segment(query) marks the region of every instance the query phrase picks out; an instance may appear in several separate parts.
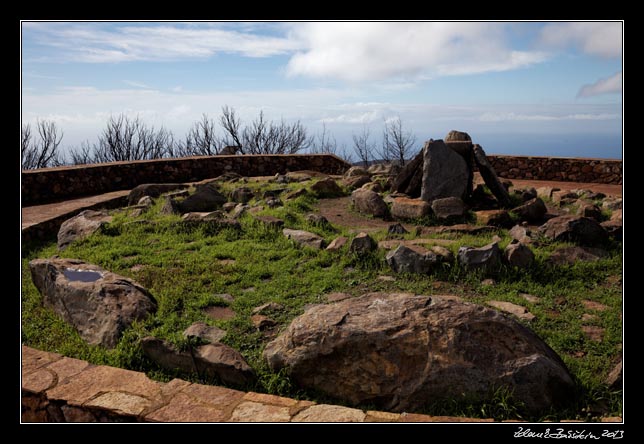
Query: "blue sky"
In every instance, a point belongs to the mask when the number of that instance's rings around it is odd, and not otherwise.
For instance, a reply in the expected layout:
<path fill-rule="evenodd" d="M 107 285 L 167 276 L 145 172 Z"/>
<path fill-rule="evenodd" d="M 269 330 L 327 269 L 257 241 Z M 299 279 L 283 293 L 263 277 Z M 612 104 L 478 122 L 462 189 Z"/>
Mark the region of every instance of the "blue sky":
<path fill-rule="evenodd" d="M 78 146 L 83 140 L 95 141 L 110 115 L 124 113 L 144 119 L 148 124 L 172 130 L 176 138 L 182 138 L 191 125 L 204 113 L 216 118 L 225 104 L 235 108 L 244 122 L 252 120 L 261 110 L 271 119 L 301 120 L 313 135 L 325 125 L 339 143 L 352 150 L 351 135 L 368 126 L 374 142 L 379 143 L 385 120 L 400 116 L 404 126 L 416 135 L 419 150 L 424 140 L 442 138 L 451 128 L 467 132 L 490 153 L 621 158 L 622 154 L 622 50 L 623 22 L 372 22 L 22 22 L 22 118 L 24 124 L 39 119 L 55 120 L 64 133 L 63 146 Z"/>

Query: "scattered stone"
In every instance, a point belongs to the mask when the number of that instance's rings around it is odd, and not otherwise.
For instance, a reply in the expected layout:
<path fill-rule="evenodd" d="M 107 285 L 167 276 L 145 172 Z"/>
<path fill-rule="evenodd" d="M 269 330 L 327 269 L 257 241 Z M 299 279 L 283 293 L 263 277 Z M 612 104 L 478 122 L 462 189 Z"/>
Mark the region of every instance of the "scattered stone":
<path fill-rule="evenodd" d="M 284 308 L 284 306 L 278 303 L 273 302 L 269 302 L 254 308 L 251 312 L 251 314 L 261 314 L 265 315 L 270 314 L 276 312 L 281 312 Z"/>
<path fill-rule="evenodd" d="M 198 338 L 208 343 L 216 343 L 220 342 L 222 338 L 226 335 L 226 331 L 214 326 L 210 326 L 203 322 L 196 322 L 192 324 L 183 332 L 183 336 L 188 339 L 193 338 Z"/>
<path fill-rule="evenodd" d="M 610 389 L 615 390 L 623 390 L 623 381 L 622 358 L 619 361 L 611 371 L 606 378 L 605 383 Z"/>
<path fill-rule="evenodd" d="M 535 258 L 534 254 L 529 247 L 520 242 L 510 243 L 506 248 L 504 254 L 505 254 L 505 258 L 508 264 L 513 267 L 524 268 L 530 267 L 533 263 Z"/>
<path fill-rule="evenodd" d="M 379 163 L 370 165 L 367 170 L 370 174 L 375 175 L 390 176 L 399 174 L 401 168 L 397 163 L 391 162 L 386 163 Z"/>
<path fill-rule="evenodd" d="M 532 222 L 538 221 L 542 220 L 546 213 L 547 213 L 547 209 L 544 203 L 541 199 L 537 197 L 526 202 L 522 205 L 512 209 L 511 211 L 518 216 L 519 220 L 523 221 Z"/>
<path fill-rule="evenodd" d="M 525 202 L 529 201 L 538 197 L 537 190 L 533 187 L 529 188 L 527 188 L 522 190 L 518 190 L 514 191 L 519 193 L 517 194 L 520 194 L 522 201 Z"/>
<path fill-rule="evenodd" d="M 68 247 L 74 241 L 86 238 L 92 234 L 99 230 L 112 221 L 112 216 L 103 211 L 85 210 L 77 215 L 63 222 L 61 225 L 57 235 L 57 242 L 58 250 L 62 251 Z"/>
<path fill-rule="evenodd" d="M 386 275 L 379 275 L 376 279 L 383 282 L 395 282 L 396 280 L 396 278 L 392 276 Z"/>
<path fill-rule="evenodd" d="M 145 207 L 149 207 L 153 205 L 154 204 L 153 199 L 149 196 L 143 196 L 137 203 L 137 205 L 141 205 Z"/>
<path fill-rule="evenodd" d="M 312 175 L 304 172 L 287 172 L 286 177 L 288 182 L 305 182 L 310 180 L 314 177 Z"/>
<path fill-rule="evenodd" d="M 334 303 L 314 306 L 290 323 L 286 331 L 266 346 L 263 355 L 273 372 L 286 367 L 293 381 L 303 387 L 315 389 L 353 405 L 372 404 L 377 408 L 393 412 L 412 411 L 426 406 L 428 402 L 448 401 L 465 395 L 486 398 L 494 387 L 506 386 L 512 391 L 516 400 L 524 403 L 528 412 L 534 413 L 567 403 L 574 390 L 574 382 L 560 357 L 533 332 L 513 319 L 481 306 L 446 297 L 372 293 Z"/>
<path fill-rule="evenodd" d="M 493 300 L 488 302 L 488 304 L 504 312 L 509 313 L 513 315 L 522 320 L 529 322 L 533 320 L 536 317 L 531 313 L 523 306 L 504 301 L 499 301 Z"/>
<path fill-rule="evenodd" d="M 289 193 L 285 196 L 285 201 L 293 200 L 302 196 L 304 196 L 308 194 L 307 190 L 303 188 L 296 190 Z"/>
<path fill-rule="evenodd" d="M 602 208 L 613 211 L 615 210 L 622 209 L 622 198 L 606 198 L 602 203 Z"/>
<path fill-rule="evenodd" d="M 29 262 L 32 281 L 42 296 L 44 306 L 50 308 L 66 322 L 72 325 L 87 343 L 112 348 L 116 345 L 122 334 L 133 322 L 142 320 L 157 309 L 156 301 L 149 291 L 133 280 L 110 272 L 98 266 L 74 259 L 54 258 L 50 259 L 36 259 Z"/>
<path fill-rule="evenodd" d="M 358 175 L 360 176 L 355 176 L 343 179 L 342 184 L 350 191 L 357 189 L 370 182 L 371 180 L 369 176 L 362 176 Z"/>
<path fill-rule="evenodd" d="M 264 216 L 254 216 L 255 220 L 259 221 L 260 222 L 270 228 L 277 229 L 281 229 L 284 225 L 284 221 L 281 219 L 271 216 L 268 215 Z"/>
<path fill-rule="evenodd" d="M 314 213 L 310 213 L 305 216 L 305 220 L 309 223 L 315 226 L 324 227 L 330 227 L 330 223 L 327 218 L 320 214 Z"/>
<path fill-rule="evenodd" d="M 560 247 L 553 252 L 548 259 L 551 263 L 558 265 L 564 265 L 566 264 L 573 265 L 578 262 L 583 261 L 593 261 L 608 257 L 608 252 L 602 249 L 598 248 L 573 246 L 571 247 Z"/>
<path fill-rule="evenodd" d="M 577 193 L 571 191 L 565 190 L 557 191 L 553 192 L 551 198 L 553 203 L 561 205 L 562 203 L 566 203 L 577 200 L 579 197 Z"/>
<path fill-rule="evenodd" d="M 335 405 L 320 404 L 311 406 L 295 415 L 291 422 L 335 423 L 348 423 L 355 422 L 362 423 L 367 415 L 361 410 Z"/>
<path fill-rule="evenodd" d="M 595 201 L 596 200 L 601 200 L 605 198 L 607 196 L 603 193 L 599 192 L 595 192 L 591 190 L 584 190 L 581 194 L 581 196 L 587 199 Z"/>
<path fill-rule="evenodd" d="M 259 314 L 255 314 L 250 317 L 252 323 L 254 327 L 258 329 L 259 331 L 263 331 L 273 327 L 278 324 L 274 320 L 264 315 Z"/>
<path fill-rule="evenodd" d="M 369 190 L 374 192 L 379 193 L 383 192 L 384 190 L 382 186 L 379 182 L 369 182 L 367 183 L 366 183 L 360 187 L 362 189 Z"/>
<path fill-rule="evenodd" d="M 396 248 L 400 245 L 404 245 L 413 249 L 415 246 L 428 247 L 435 245 L 446 246 L 452 245 L 457 242 L 455 240 L 447 239 L 425 238 L 417 238 L 413 239 L 391 239 L 380 241 L 378 243 L 378 248 L 387 250 L 391 250 Z"/>
<path fill-rule="evenodd" d="M 246 362 L 239 352 L 226 345 L 219 343 L 208 344 L 195 347 L 193 350 L 180 351 L 173 345 L 167 341 L 148 336 L 141 340 L 141 346 L 146 356 L 162 367 L 170 371 L 178 370 L 187 373 L 196 373 L 204 377 L 218 377 L 225 383 L 241 385 L 253 382 L 256 378 L 253 370 Z"/>
<path fill-rule="evenodd" d="M 393 200 L 391 211 L 392 216 L 397 219 L 418 219 L 427 216 L 431 213 L 431 206 L 426 202 L 422 200 L 402 197 L 398 197 Z"/>
<path fill-rule="evenodd" d="M 230 212 L 237 207 L 238 204 L 234 202 L 227 202 L 223 204 L 222 209 L 226 212 Z"/>
<path fill-rule="evenodd" d="M 235 220 L 236 220 L 242 217 L 250 208 L 250 206 L 246 204 L 240 203 L 238 203 L 232 211 L 231 210 L 230 217 Z"/>
<path fill-rule="evenodd" d="M 400 246 L 386 255 L 386 261 L 393 271 L 400 273 L 409 273 L 426 274 L 430 273 L 435 266 L 441 261 L 435 252 L 416 246 L 412 248 L 400 244 Z"/>
<path fill-rule="evenodd" d="M 441 262 L 447 263 L 451 263 L 455 260 L 454 255 L 449 249 L 439 245 L 435 245 L 430 248 L 432 252 L 433 252 L 440 257 L 438 258 L 441 259 Z"/>
<path fill-rule="evenodd" d="M 484 225 L 505 228 L 512 227 L 513 221 L 509 214 L 507 210 L 499 209 L 501 210 L 481 210 L 475 212 L 477 220 L 477 223 Z"/>
<path fill-rule="evenodd" d="M 515 240 L 524 244 L 528 244 L 532 242 L 531 235 L 531 230 L 523 226 L 519 225 L 514 225 L 509 231 L 509 235 Z"/>
<path fill-rule="evenodd" d="M 452 217 L 462 217 L 465 212 L 465 207 L 463 202 L 460 198 L 454 197 L 449 197 L 445 198 L 436 199 L 431 203 L 431 207 L 433 212 L 438 219 L 446 219 Z"/>
<path fill-rule="evenodd" d="M 347 238 L 343 236 L 339 236 L 332 241 L 331 242 L 327 247 L 326 250 L 331 251 L 337 251 L 341 249 L 348 242 L 348 238 Z"/>
<path fill-rule="evenodd" d="M 459 248 L 457 256 L 459 263 L 467 269 L 470 270 L 482 270 L 485 272 L 489 272 L 498 269 L 500 262 L 500 251 L 497 243 L 494 242 L 485 246 L 478 248 L 464 246 Z"/>
<path fill-rule="evenodd" d="M 582 322 L 588 323 L 589 322 L 594 322 L 598 320 L 598 316 L 593 314 L 584 313 L 581 318 Z"/>
<path fill-rule="evenodd" d="M 292 240 L 297 244 L 301 246 L 305 246 L 310 247 L 316 249 L 322 249 L 324 245 L 324 239 L 318 235 L 302 230 L 296 230 L 284 228 L 282 231 L 284 236 Z"/>
<path fill-rule="evenodd" d="M 368 171 L 361 167 L 357 166 L 353 166 L 346 171 L 343 176 L 346 178 L 355 177 L 367 176 L 368 178 L 371 174 Z"/>
<path fill-rule="evenodd" d="M 180 212 L 182 213 L 193 212 L 208 212 L 216 210 L 222 207 L 227 201 L 226 197 L 218 191 L 214 185 L 210 184 L 205 184 L 201 185 L 198 185 L 195 192 L 182 201 L 176 203 Z"/>
<path fill-rule="evenodd" d="M 460 199 L 466 198 L 468 194 L 468 182 L 470 171 L 465 161 L 461 156 L 451 149 L 441 140 L 431 140 L 426 142 L 423 151 L 423 162 L 422 169 L 423 173 L 421 195 L 422 200 L 431 204 L 434 200 L 449 197 L 456 197 Z"/>
<path fill-rule="evenodd" d="M 594 246 L 604 244 L 608 239 L 607 233 L 601 225 L 595 220 L 583 217 L 568 215 L 553 218 L 549 220 L 543 225 L 539 227 L 539 232 L 548 238 L 556 241 L 573 242 L 583 246 Z"/>
<path fill-rule="evenodd" d="M 243 204 L 247 203 L 254 198 L 254 193 L 250 188 L 246 187 L 239 187 L 232 191 L 230 196 L 232 201 Z"/>
<path fill-rule="evenodd" d="M 380 195 L 372 191 L 362 189 L 358 189 L 352 192 L 351 199 L 353 204 L 357 211 L 376 217 L 386 217 L 389 212 L 389 208 Z"/>
<path fill-rule="evenodd" d="M 433 235 L 447 233 L 476 235 L 489 232 L 495 230 L 495 227 L 485 226 L 479 226 L 467 224 L 454 224 L 456 225 L 444 226 L 416 226 L 416 236 Z"/>
<path fill-rule="evenodd" d="M 311 186 L 311 190 L 317 197 L 324 198 L 340 197 L 346 194 L 337 183 L 336 181 L 330 178 L 326 178 L 317 182 Z"/>
<path fill-rule="evenodd" d="M 577 203 L 579 205 L 576 214 L 580 216 L 589 218 L 593 219 L 597 221 L 601 221 L 602 217 L 602 213 L 600 208 L 596 205 L 582 200 L 578 200 Z"/>
<path fill-rule="evenodd" d="M 283 205 L 282 201 L 278 198 L 269 198 L 265 200 L 266 205 L 270 208 L 276 208 L 282 206 L 284 206 Z"/>
<path fill-rule="evenodd" d="M 225 219 L 226 217 L 224 213 L 220 211 L 214 211 L 212 212 L 195 212 L 185 213 L 182 217 L 182 221 L 199 221 L 216 220 Z"/>
<path fill-rule="evenodd" d="M 227 320 L 235 318 L 235 313 L 230 307 L 214 306 L 210 306 L 203 309 L 204 313 L 212 319 L 217 320 Z"/>
<path fill-rule="evenodd" d="M 484 181 L 501 206 L 507 208 L 511 206 L 511 202 L 509 194 L 506 187 L 501 182 L 498 178 L 494 169 L 487 159 L 485 152 L 481 146 L 476 143 L 473 147 L 474 158 L 475 162 Z"/>
<path fill-rule="evenodd" d="M 622 209 L 616 209 L 618 210 L 613 210 L 611 213 L 610 220 L 613 221 L 617 220 L 621 222 L 622 220 Z"/>
<path fill-rule="evenodd" d="M 353 238 L 351 242 L 349 247 L 349 251 L 359 254 L 364 254 L 373 251 L 377 248 L 377 243 L 367 233 L 361 232 Z"/>
<path fill-rule="evenodd" d="M 392 186 L 392 190 L 399 193 L 403 193 L 411 197 L 418 198 L 421 194 L 423 171 L 424 150 L 420 150 L 418 154 L 402 168 L 394 180 Z"/>
<path fill-rule="evenodd" d="M 279 198 L 279 196 L 283 194 L 287 189 L 285 188 L 277 188 L 279 189 L 266 190 L 263 192 L 262 197 L 264 199 L 275 198 Z"/>
<path fill-rule="evenodd" d="M 388 234 L 405 234 L 409 233 L 404 227 L 404 226 L 399 223 L 395 223 L 397 224 L 391 224 L 388 228 Z"/>
<path fill-rule="evenodd" d="M 494 286 L 496 283 L 495 279 L 487 278 L 481 281 L 481 286 L 486 287 L 490 286 Z"/>
<path fill-rule="evenodd" d="M 148 196 L 152 198 L 157 198 L 161 196 L 161 194 L 180 189 L 185 189 L 189 187 L 185 184 L 172 183 L 168 184 L 141 184 L 132 189 L 128 195 L 128 205 L 135 205 L 143 196 Z"/>
<path fill-rule="evenodd" d="M 520 296 L 529 302 L 535 304 L 540 302 L 540 298 L 536 296 L 530 294 L 524 293 L 520 293 L 519 296 Z"/>
<path fill-rule="evenodd" d="M 622 240 L 623 236 L 622 219 L 615 219 L 613 220 L 605 221 L 600 223 L 601 227 L 606 231 L 609 236 L 618 241 Z"/>
<path fill-rule="evenodd" d="M 548 199 L 552 199 L 552 193 L 555 191 L 559 191 L 559 188 L 547 187 L 540 187 L 536 189 L 537 195 L 537 197 Z"/>

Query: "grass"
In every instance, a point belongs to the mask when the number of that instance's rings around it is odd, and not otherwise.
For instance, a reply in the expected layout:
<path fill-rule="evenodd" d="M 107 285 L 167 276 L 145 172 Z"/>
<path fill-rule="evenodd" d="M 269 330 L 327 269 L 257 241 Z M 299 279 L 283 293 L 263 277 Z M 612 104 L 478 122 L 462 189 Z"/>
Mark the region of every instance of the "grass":
<path fill-rule="evenodd" d="M 428 407 L 426 413 L 504 419 L 594 419 L 599 408 L 604 415 L 621 415 L 621 392 L 613 393 L 601 383 L 621 354 L 622 332 L 621 314 L 622 304 L 621 284 L 613 280 L 622 274 L 621 244 L 611 246 L 609 258 L 554 268 L 546 259 L 562 243 L 541 243 L 533 248 L 537 262 L 528 270 L 515 270 L 503 267 L 490 276 L 467 272 L 456 264 L 442 266 L 428 276 L 393 274 L 384 261 L 386 251 L 381 250 L 362 256 L 350 254 L 347 247 L 336 253 L 299 247 L 283 236 L 279 230 L 268 228 L 248 214 L 240 218 L 242 230 L 222 229 L 212 226 L 184 229 L 179 223 L 179 216 L 158 214 L 162 203 L 160 198 L 151 209 L 133 221 L 124 211 L 115 211 L 113 222 L 106 228 L 58 253 L 54 242 L 23 249 L 22 272 L 22 341 L 26 345 L 99 364 L 111 365 L 145 372 L 154 379 L 167 381 L 176 376 L 201 383 L 221 383 L 215 380 L 203 380 L 197 375 L 178 375 L 161 369 L 143 355 L 138 341 L 149 334 L 167 340 L 180 347 L 189 346 L 182 337 L 183 330 L 198 320 L 228 331 L 222 341 L 239 351 L 259 376 L 252 386 L 238 388 L 323 402 L 329 401 L 324 395 L 296 387 L 285 371 L 272 372 L 260 356 L 268 339 L 253 326 L 250 318 L 252 309 L 267 302 L 277 302 L 285 308 L 272 317 L 283 329 L 310 304 L 326 302 L 325 295 L 331 292 L 345 292 L 356 296 L 370 291 L 409 292 L 420 294 L 457 294 L 470 301 L 484 304 L 491 300 L 501 300 L 523 305 L 536 316 L 529 326 L 561 356 L 576 380 L 579 394 L 565 410 L 545 412 L 538 418 L 527 418 L 510 393 L 498 388 L 487 401 L 465 399 Z M 42 305 L 42 298 L 31 281 L 28 265 L 30 259 L 56 256 L 81 259 L 134 279 L 149 289 L 158 301 L 158 313 L 128 328 L 116 348 L 110 350 L 86 344 L 75 330 Z M 286 227 L 312 231 L 329 241 L 339 235 L 352 236 L 347 228 L 310 224 L 304 217 L 315 208 L 316 199 L 309 194 L 258 213 L 283 218 Z M 461 245 L 480 247 L 490 242 L 495 234 L 501 237 L 500 248 L 511 242 L 506 229 L 477 236 L 466 236 L 444 233 L 435 237 L 455 241 L 448 247 L 455 255 Z M 231 320 L 213 320 L 204 313 L 203 308 L 214 305 L 229 306 L 236 314 Z M 586 310 L 584 300 L 600 303 L 608 308 L 584 324 L 581 319 Z M 602 342 L 591 341 L 581 328 L 588 324 L 604 328 Z M 249 182 L 244 185 L 259 193 L 286 185 Z M 372 235 L 377 240 L 386 239 L 387 233 L 383 230 Z M 216 295 L 224 293 L 234 296 L 231 304 Z M 525 301 L 525 292 L 540 299 L 536 303 Z M 493 277 L 495 285 L 482 284 L 484 277 Z M 305 185 L 290 183 L 285 193 Z M 394 281 L 376 279 L 381 275 L 394 276 Z M 224 192 L 241 184 L 224 184 Z"/>

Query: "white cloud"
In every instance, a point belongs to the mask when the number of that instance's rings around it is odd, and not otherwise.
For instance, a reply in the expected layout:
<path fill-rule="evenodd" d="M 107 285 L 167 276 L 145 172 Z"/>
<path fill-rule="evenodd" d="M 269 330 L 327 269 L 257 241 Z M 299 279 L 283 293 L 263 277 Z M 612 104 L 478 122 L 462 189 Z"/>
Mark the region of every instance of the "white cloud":
<path fill-rule="evenodd" d="M 327 123 L 345 123 L 356 124 L 354 123 L 368 124 L 380 119 L 382 116 L 380 112 L 375 110 L 363 113 L 351 114 L 343 114 L 333 117 L 327 117 L 320 119 L 320 122 Z"/>
<path fill-rule="evenodd" d="M 123 83 L 130 86 L 136 87 L 137 88 L 148 89 L 152 88 L 150 86 L 144 83 L 135 81 L 127 80 L 123 80 Z"/>
<path fill-rule="evenodd" d="M 540 33 L 540 42 L 548 47 L 553 47 L 558 48 L 572 46 L 578 47 L 582 51 L 587 54 L 605 57 L 620 57 L 622 52 L 622 22 L 574 22 L 570 23 L 551 23 L 544 26 Z"/>
<path fill-rule="evenodd" d="M 587 97 L 612 93 L 622 93 L 622 72 L 620 71 L 612 76 L 600 79 L 594 83 L 583 86 L 578 93 L 577 97 Z"/>
<path fill-rule="evenodd" d="M 414 22 L 410 23 L 390 22 L 370 22 L 344 23 L 300 23 L 293 26 L 291 35 L 307 48 L 293 55 L 287 67 L 288 74 L 325 78 L 334 78 L 351 81 L 378 80 L 397 78 L 414 79 L 437 75 L 456 75 L 516 69 L 543 61 L 545 57 L 544 53 L 513 50 L 507 44 L 504 24 L 494 23 Z"/>
<path fill-rule="evenodd" d="M 542 114 L 527 114 L 511 112 L 488 112 L 480 115 L 478 119 L 483 122 L 523 121 L 557 121 L 572 120 L 577 121 L 592 120 L 596 121 L 605 120 L 618 120 L 621 116 L 615 113 L 583 113 L 559 115 L 555 114 L 548 115 Z"/>
<path fill-rule="evenodd" d="M 218 28 L 210 26 L 199 27 L 168 24 L 153 26 L 132 25 L 107 27 L 99 24 L 57 23 L 31 23 L 26 28 L 43 45 L 48 46 L 58 51 L 49 57 L 51 61 L 60 59 L 78 62 L 101 63 L 140 61 L 163 61 L 187 59 L 206 59 L 219 52 L 238 53 L 248 57 L 263 57 L 281 54 L 298 49 L 298 43 L 291 39 Z"/>

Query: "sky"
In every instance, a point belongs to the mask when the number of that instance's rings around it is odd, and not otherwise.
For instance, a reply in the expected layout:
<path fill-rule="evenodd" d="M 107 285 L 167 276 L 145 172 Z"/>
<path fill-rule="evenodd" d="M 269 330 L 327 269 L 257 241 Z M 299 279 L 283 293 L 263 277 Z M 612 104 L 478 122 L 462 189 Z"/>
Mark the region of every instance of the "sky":
<path fill-rule="evenodd" d="M 451 129 L 465 131 L 490 154 L 622 158 L 623 120 L 623 22 L 21 22 L 21 80 L 23 124 L 52 119 L 64 133 L 62 145 L 65 151 L 87 140 L 94 143 L 111 115 L 139 116 L 147 124 L 171 130 L 179 140 L 204 113 L 216 119 L 225 105 L 234 108 L 244 123 L 252 121 L 262 110 L 270 120 L 301 121 L 313 136 L 325 129 L 350 153 L 353 148 L 352 135 L 368 130 L 374 143 L 380 143 L 385 122 L 400 117 L 404 129 L 414 133 L 418 150 L 425 140 L 443 138 Z"/>

